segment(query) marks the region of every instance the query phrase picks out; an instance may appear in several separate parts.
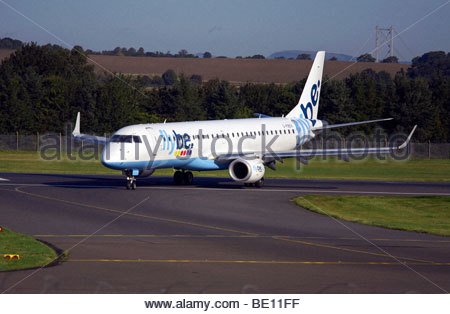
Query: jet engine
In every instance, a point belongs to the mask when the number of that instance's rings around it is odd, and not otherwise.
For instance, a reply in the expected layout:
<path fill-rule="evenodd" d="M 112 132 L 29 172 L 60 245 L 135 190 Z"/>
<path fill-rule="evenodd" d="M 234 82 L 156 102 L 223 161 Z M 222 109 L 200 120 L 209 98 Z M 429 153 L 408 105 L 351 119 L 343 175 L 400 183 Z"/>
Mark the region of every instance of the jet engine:
<path fill-rule="evenodd" d="M 229 166 L 229 174 L 233 180 L 245 183 L 254 183 L 260 181 L 263 177 L 265 173 L 265 170 L 263 161 L 259 159 L 247 160 L 239 158 L 233 161 Z"/>

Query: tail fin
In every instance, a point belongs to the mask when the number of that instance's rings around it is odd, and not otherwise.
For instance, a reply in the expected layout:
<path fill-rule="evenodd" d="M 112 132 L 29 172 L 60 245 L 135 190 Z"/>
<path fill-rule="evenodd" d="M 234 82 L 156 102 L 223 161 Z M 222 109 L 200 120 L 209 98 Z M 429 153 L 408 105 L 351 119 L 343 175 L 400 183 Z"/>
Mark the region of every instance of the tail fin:
<path fill-rule="evenodd" d="M 317 53 L 302 93 L 298 105 L 285 117 L 297 119 L 301 118 L 313 120 L 316 120 L 318 112 L 320 91 L 321 89 L 321 84 L 323 69 L 325 55 L 325 51 L 319 51 Z"/>

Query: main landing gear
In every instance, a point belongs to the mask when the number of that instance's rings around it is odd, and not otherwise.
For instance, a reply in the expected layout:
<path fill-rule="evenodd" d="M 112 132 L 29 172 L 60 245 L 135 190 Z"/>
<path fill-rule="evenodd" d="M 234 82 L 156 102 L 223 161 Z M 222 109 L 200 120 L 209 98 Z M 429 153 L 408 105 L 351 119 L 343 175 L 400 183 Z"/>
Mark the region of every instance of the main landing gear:
<path fill-rule="evenodd" d="M 193 183 L 193 177 L 194 179 L 192 172 L 188 171 L 186 173 L 183 169 L 182 171 L 177 170 L 174 174 L 173 178 L 175 186 L 176 185 L 182 185 L 180 184 L 188 185 L 192 185 Z"/>
<path fill-rule="evenodd" d="M 133 175 L 131 170 L 127 170 L 124 174 L 126 175 L 126 189 L 129 190 L 131 189 L 134 190 L 136 189 L 136 179 Z"/>
<path fill-rule="evenodd" d="M 254 187 L 252 186 L 259 188 L 263 187 L 264 183 L 264 178 L 261 178 L 261 179 L 257 181 L 254 183 L 244 183 L 244 186 L 249 187 Z"/>

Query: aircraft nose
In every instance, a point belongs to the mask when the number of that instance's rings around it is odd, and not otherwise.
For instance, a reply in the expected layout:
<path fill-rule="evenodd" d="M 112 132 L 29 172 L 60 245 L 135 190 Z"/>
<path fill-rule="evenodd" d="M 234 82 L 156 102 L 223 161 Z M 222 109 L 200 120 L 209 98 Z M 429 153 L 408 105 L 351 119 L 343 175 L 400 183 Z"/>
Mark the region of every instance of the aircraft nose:
<path fill-rule="evenodd" d="M 110 168 L 111 166 L 111 162 L 110 149 L 109 144 L 110 143 L 106 144 L 102 152 L 101 157 L 101 163 L 106 167 Z"/>

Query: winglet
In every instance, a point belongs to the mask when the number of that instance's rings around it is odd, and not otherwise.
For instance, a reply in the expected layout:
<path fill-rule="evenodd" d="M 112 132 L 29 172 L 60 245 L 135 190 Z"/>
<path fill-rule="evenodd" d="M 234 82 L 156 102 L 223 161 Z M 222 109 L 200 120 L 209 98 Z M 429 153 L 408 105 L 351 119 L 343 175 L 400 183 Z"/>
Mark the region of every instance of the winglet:
<path fill-rule="evenodd" d="M 412 137 L 412 136 L 415 131 L 417 127 L 417 125 L 415 125 L 413 129 L 409 135 L 404 143 L 398 147 L 398 149 L 402 149 L 406 147 L 410 141 Z"/>
<path fill-rule="evenodd" d="M 78 112 L 77 115 L 77 117 L 74 129 L 72 133 L 73 137 L 74 135 L 75 137 L 80 135 L 80 112 Z"/>

